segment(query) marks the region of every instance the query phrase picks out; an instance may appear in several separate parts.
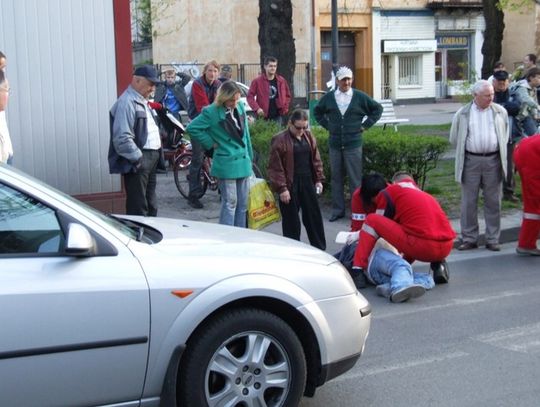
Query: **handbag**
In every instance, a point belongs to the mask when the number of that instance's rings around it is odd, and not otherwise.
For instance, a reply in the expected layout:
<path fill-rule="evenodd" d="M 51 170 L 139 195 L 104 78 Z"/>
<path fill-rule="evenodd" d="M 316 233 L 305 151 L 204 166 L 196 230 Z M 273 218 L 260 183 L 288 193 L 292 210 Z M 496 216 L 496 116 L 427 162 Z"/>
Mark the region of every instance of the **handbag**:
<path fill-rule="evenodd" d="M 263 179 L 252 177 L 249 180 L 248 213 L 248 228 L 258 230 L 264 228 L 273 223 L 281 220 L 279 209 L 276 204 L 275 198 L 266 181 Z"/>

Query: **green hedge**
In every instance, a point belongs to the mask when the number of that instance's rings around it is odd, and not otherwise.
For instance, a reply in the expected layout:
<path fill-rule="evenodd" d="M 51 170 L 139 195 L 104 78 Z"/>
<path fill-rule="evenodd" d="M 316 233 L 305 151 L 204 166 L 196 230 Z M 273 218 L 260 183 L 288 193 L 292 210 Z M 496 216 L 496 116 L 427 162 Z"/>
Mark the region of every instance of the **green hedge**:
<path fill-rule="evenodd" d="M 365 173 L 373 171 L 380 172 L 389 180 L 396 171 L 405 170 L 412 174 L 422 188 L 425 184 L 427 173 L 434 168 L 442 154 L 448 149 L 449 143 L 445 137 L 437 136 L 404 134 L 390 130 L 385 131 L 381 128 L 375 127 L 366 132 L 363 137 L 363 168 Z M 253 147 L 258 154 L 258 165 L 262 172 L 266 176 L 271 137 L 281 130 L 275 123 L 258 120 L 250 126 Z M 330 176 L 328 142 L 328 133 L 323 127 L 313 126 L 311 130 L 317 140 L 326 178 L 329 184 Z"/>

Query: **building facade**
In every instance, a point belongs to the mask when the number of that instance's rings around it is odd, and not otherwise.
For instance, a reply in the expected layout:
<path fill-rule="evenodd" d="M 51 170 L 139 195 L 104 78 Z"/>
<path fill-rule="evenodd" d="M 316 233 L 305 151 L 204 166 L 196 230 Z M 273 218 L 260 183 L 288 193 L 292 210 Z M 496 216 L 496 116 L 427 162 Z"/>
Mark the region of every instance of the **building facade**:
<path fill-rule="evenodd" d="M 338 0 L 339 65 L 348 65 L 355 74 L 354 86 L 365 91 L 378 99 L 388 98 L 401 103 L 423 102 L 450 97 L 465 91 L 468 85 L 479 77 L 483 60 L 481 50 L 485 26 L 481 0 L 414 0 L 406 1 L 390 0 L 376 3 L 366 0 Z M 258 2 L 251 0 L 236 0 L 229 2 L 227 7 L 217 7 L 209 0 L 178 0 L 174 1 L 152 0 L 154 7 L 158 10 L 154 22 L 154 63 L 166 64 L 175 61 L 205 61 L 211 59 L 234 64 L 257 63 L 260 59 L 258 40 Z M 298 62 L 310 63 L 312 80 L 310 88 L 314 90 L 326 90 L 331 77 L 331 0 L 293 0 L 293 29 Z M 525 53 L 537 51 L 540 40 L 536 27 L 540 25 L 539 5 L 533 6 L 534 12 L 524 14 L 505 12 L 506 24 L 503 43 L 503 60 L 511 71 Z M 536 34 L 525 37 L 517 30 L 518 26 L 527 27 Z"/>

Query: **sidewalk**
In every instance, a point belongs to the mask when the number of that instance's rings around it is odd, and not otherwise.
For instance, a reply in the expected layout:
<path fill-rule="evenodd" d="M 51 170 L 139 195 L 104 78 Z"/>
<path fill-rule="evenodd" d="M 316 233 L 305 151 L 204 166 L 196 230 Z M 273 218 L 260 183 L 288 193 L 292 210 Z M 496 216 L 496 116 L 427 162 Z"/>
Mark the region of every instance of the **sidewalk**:
<path fill-rule="evenodd" d="M 193 220 L 205 222 L 218 223 L 220 205 L 219 196 L 216 191 L 208 191 L 201 200 L 204 205 L 203 209 L 193 209 L 187 204 L 187 200 L 181 196 L 175 186 L 173 174 L 170 170 L 167 174 L 159 174 L 157 191 L 159 206 L 158 215 L 164 217 Z M 450 123 L 455 112 L 460 108 L 461 104 L 453 102 L 440 102 L 431 104 L 409 105 L 395 105 L 397 118 L 410 118 L 410 124 L 441 124 Z M 332 223 L 327 221 L 330 216 L 329 208 L 322 207 L 327 244 L 327 252 L 332 254 L 340 250 L 342 246 L 334 242 L 335 237 L 339 231 L 348 230 L 350 225 L 349 214 L 344 218 Z M 521 222 L 521 211 L 515 211 L 504 214 L 501 220 L 501 243 L 516 242 Z M 480 247 L 485 243 L 483 233 L 485 229 L 482 211 L 479 211 L 480 232 L 482 233 L 479 240 Z M 281 235 L 281 223 L 275 223 L 266 228 L 265 232 Z M 459 237 L 460 230 L 459 219 L 451 219 L 452 225 Z M 302 241 L 308 242 L 304 228 L 302 234 Z"/>
<path fill-rule="evenodd" d="M 218 223 L 220 206 L 219 194 L 215 191 L 208 191 L 201 200 L 204 205 L 204 209 L 194 209 L 189 206 L 186 199 L 181 196 L 175 186 L 173 174 L 169 170 L 169 174 L 159 174 L 157 192 L 159 205 L 158 216 L 179 219 L 184 219 L 214 223 Z M 326 252 L 332 254 L 340 251 L 343 246 L 334 242 L 335 237 L 339 231 L 350 230 L 350 216 L 348 212 L 346 217 L 334 222 L 329 222 L 330 208 L 323 206 L 322 211 L 327 244 Z M 521 211 L 516 211 L 504 215 L 501 220 L 501 234 L 500 243 L 505 243 L 517 241 L 521 220 Z M 263 231 L 279 235 L 282 235 L 281 222 L 269 226 Z M 485 241 L 483 233 L 485 229 L 481 211 L 479 211 L 480 219 L 479 218 L 481 236 L 478 244 L 483 247 Z M 455 231 L 459 235 L 460 228 L 459 219 L 452 219 L 451 222 Z M 308 243 L 306 231 L 302 228 L 302 241 Z"/>

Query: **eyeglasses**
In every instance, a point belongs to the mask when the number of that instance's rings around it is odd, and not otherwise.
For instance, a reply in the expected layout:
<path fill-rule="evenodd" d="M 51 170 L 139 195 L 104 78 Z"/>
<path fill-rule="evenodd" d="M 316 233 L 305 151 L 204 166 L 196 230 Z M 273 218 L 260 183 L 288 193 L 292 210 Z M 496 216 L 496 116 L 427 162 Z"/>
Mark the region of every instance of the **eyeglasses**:
<path fill-rule="evenodd" d="M 306 130 L 309 128 L 306 126 L 299 126 L 293 125 L 294 128 L 299 131 L 302 130 Z"/>

